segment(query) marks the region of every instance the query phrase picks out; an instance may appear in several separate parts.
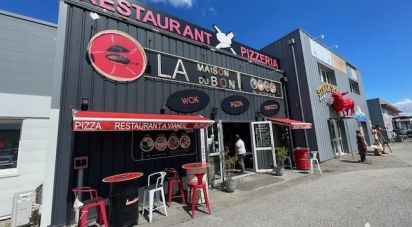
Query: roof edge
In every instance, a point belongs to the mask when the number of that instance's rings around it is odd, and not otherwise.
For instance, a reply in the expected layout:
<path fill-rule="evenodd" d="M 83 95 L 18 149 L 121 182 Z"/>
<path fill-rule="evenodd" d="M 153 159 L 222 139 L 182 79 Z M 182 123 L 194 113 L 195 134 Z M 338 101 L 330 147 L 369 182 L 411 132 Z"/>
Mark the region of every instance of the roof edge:
<path fill-rule="evenodd" d="M 58 25 L 53 23 L 48 22 L 41 20 L 30 17 L 25 16 L 15 13 L 7 11 L 1 10 L 0 8 L 0 15 L 4 15 L 10 17 L 12 17 L 18 19 L 24 20 L 26 21 L 35 23 L 51 27 L 56 28 L 58 27 Z"/>

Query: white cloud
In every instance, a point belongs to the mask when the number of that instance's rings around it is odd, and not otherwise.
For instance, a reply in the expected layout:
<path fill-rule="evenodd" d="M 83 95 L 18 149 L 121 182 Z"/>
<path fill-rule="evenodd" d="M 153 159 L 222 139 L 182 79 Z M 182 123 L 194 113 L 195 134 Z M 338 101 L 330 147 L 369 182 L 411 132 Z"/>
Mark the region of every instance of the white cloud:
<path fill-rule="evenodd" d="M 412 115 L 412 99 L 407 98 L 401 101 L 399 101 L 393 104 L 395 106 L 400 109 L 403 113 L 408 115 Z"/>
<path fill-rule="evenodd" d="M 195 2 L 195 0 L 148 0 L 149 2 L 156 3 L 168 3 L 172 5 L 173 7 L 180 8 L 192 8 Z"/>
<path fill-rule="evenodd" d="M 211 14 L 211 15 L 216 16 L 217 16 L 217 12 L 215 8 L 211 7 L 208 8 L 208 9 Z"/>

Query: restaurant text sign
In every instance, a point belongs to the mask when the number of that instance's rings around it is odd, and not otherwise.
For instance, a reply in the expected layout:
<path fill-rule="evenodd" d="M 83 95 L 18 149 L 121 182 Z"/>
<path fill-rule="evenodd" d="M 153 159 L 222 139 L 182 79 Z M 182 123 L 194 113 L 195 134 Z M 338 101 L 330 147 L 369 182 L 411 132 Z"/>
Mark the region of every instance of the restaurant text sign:
<path fill-rule="evenodd" d="M 151 70 L 145 73 L 145 77 L 149 76 L 154 78 L 193 84 L 219 89 L 238 91 L 276 98 L 283 98 L 280 82 L 254 76 L 221 67 L 179 57 L 175 56 L 148 51 L 147 55 L 151 65 Z"/>
<path fill-rule="evenodd" d="M 167 106 L 172 110 L 176 112 L 183 113 L 191 113 L 204 109 L 209 103 L 210 98 L 207 94 L 199 90 L 189 89 L 185 90 L 182 90 L 175 93 L 174 93 L 168 97 L 167 102 Z"/>
<path fill-rule="evenodd" d="M 145 23 L 155 27 L 159 29 L 167 31 L 213 47 L 217 49 L 221 49 L 246 58 L 254 62 L 273 68 L 279 68 L 278 60 L 276 58 L 244 45 L 232 40 L 234 36 L 233 32 L 228 32 L 226 33 L 214 25 L 214 33 L 208 30 L 164 13 L 146 6 L 139 2 L 128 0 L 82 0 L 83 2 L 87 2 L 106 11 L 117 14 L 128 19 Z"/>
<path fill-rule="evenodd" d="M 193 129 L 197 129 L 206 127 L 211 124 L 201 123 L 196 123 L 174 122 L 144 122 L 122 121 L 73 121 L 73 131 L 141 131 L 164 130 L 178 130 Z"/>

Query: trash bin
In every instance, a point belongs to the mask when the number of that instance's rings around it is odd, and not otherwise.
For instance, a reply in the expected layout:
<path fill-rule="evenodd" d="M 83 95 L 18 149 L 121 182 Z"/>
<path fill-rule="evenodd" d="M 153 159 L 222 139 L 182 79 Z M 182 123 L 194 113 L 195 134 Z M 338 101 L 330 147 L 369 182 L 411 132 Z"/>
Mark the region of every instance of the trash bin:
<path fill-rule="evenodd" d="M 294 151 L 294 155 L 296 167 L 296 169 L 303 170 L 309 170 L 310 166 L 309 148 L 299 147 L 297 147 L 293 149 Z"/>

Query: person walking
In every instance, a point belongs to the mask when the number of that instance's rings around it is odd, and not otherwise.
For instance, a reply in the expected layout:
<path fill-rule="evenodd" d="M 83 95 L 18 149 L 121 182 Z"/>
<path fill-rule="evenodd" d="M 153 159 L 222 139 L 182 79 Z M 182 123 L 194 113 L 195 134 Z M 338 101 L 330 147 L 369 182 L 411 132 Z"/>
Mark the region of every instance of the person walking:
<path fill-rule="evenodd" d="M 235 135 L 236 139 L 236 145 L 235 143 L 237 158 L 238 156 L 238 163 L 241 169 L 241 174 L 245 172 L 245 167 L 244 160 L 246 153 L 245 145 L 243 140 L 242 140 L 238 134 Z"/>
<path fill-rule="evenodd" d="M 367 144 L 365 140 L 365 136 L 362 133 L 360 129 L 356 130 L 356 136 L 358 149 L 360 157 L 360 162 L 365 162 L 366 160 L 367 148 Z"/>

